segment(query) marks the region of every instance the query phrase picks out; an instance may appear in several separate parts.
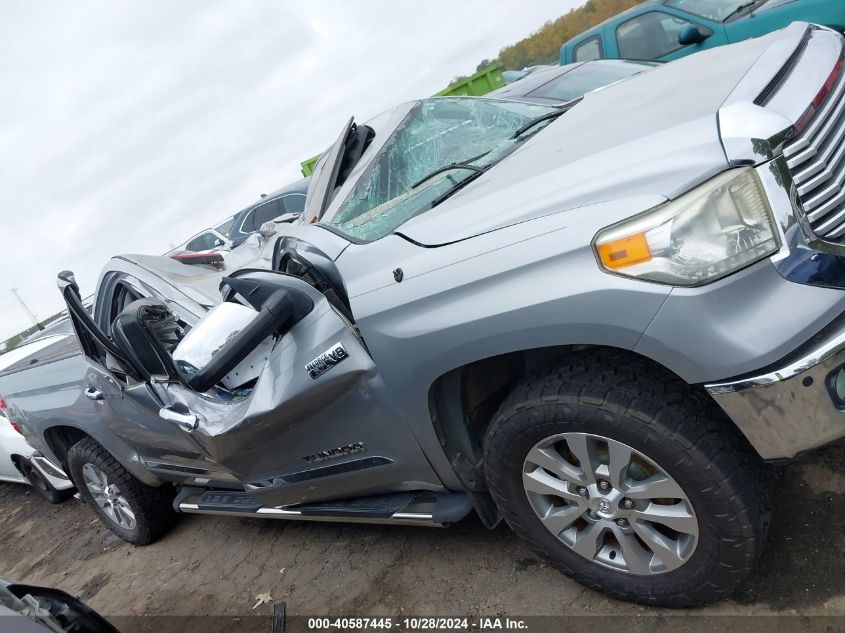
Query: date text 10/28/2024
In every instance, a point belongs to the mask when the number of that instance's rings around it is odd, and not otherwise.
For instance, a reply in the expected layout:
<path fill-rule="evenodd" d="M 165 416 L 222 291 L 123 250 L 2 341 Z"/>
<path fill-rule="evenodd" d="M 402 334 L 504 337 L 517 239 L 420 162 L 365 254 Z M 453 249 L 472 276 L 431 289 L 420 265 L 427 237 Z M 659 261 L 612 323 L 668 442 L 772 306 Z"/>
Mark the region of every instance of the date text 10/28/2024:
<path fill-rule="evenodd" d="M 309 630 L 338 630 L 342 631 L 353 630 L 421 630 L 434 631 L 457 630 L 478 630 L 482 631 L 503 630 L 527 630 L 527 625 L 525 621 L 518 618 L 500 617 L 484 617 L 472 618 L 458 617 L 454 618 L 444 617 L 403 617 L 399 618 L 383 617 L 353 617 L 337 618 L 326 617 L 322 618 L 309 618 L 307 624 Z"/>

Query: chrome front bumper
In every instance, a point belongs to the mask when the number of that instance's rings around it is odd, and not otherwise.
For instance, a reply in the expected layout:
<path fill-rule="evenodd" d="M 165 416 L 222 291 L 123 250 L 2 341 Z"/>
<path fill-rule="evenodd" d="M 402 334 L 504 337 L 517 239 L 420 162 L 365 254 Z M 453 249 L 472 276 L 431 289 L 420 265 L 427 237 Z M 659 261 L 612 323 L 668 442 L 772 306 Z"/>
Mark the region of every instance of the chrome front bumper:
<path fill-rule="evenodd" d="M 768 460 L 787 459 L 845 436 L 845 401 L 837 401 L 833 383 L 840 368 L 845 367 L 845 319 L 841 318 L 774 367 L 753 375 L 722 382 L 705 385 L 706 389 L 740 429 L 762 457 Z"/>

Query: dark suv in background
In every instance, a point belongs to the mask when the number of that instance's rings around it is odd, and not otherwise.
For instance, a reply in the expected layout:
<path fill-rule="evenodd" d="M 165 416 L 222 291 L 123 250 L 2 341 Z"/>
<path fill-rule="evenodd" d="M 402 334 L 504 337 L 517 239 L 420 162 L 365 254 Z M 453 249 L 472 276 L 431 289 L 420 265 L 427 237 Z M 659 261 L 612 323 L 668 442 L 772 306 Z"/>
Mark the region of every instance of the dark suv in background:
<path fill-rule="evenodd" d="M 261 199 L 242 210 L 236 214 L 228 236 L 234 249 L 246 240 L 250 234 L 259 230 L 262 224 L 282 216 L 290 215 L 292 220 L 303 212 L 305 204 L 306 194 L 310 178 L 304 178 L 269 194 L 263 195 Z"/>

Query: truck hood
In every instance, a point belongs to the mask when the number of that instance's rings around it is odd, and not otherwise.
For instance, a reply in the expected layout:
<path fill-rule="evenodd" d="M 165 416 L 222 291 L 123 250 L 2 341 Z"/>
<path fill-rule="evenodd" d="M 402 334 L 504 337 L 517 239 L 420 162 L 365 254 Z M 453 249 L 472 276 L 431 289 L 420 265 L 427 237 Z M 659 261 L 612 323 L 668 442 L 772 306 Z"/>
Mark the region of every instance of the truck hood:
<path fill-rule="evenodd" d="M 470 185 L 433 210 L 420 215 L 400 227 L 396 232 L 421 245 L 434 246 L 451 243 L 532 219 L 572 209 L 623 198 L 672 199 L 730 166 L 719 136 L 718 111 L 755 62 L 779 35 L 773 35 L 695 54 L 587 96 L 582 101 Z M 632 207 L 631 214 L 645 210 Z"/>

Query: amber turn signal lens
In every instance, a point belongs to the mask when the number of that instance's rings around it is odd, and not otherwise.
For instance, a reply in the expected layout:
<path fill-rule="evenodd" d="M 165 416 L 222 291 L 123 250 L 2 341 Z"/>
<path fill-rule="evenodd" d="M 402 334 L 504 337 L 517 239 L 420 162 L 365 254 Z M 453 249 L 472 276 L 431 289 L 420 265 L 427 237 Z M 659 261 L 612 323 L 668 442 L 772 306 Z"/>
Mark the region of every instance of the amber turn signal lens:
<path fill-rule="evenodd" d="M 613 270 L 623 268 L 651 260 L 652 256 L 644 233 L 621 238 L 607 243 L 597 245 L 598 252 L 602 262 L 605 267 Z"/>

